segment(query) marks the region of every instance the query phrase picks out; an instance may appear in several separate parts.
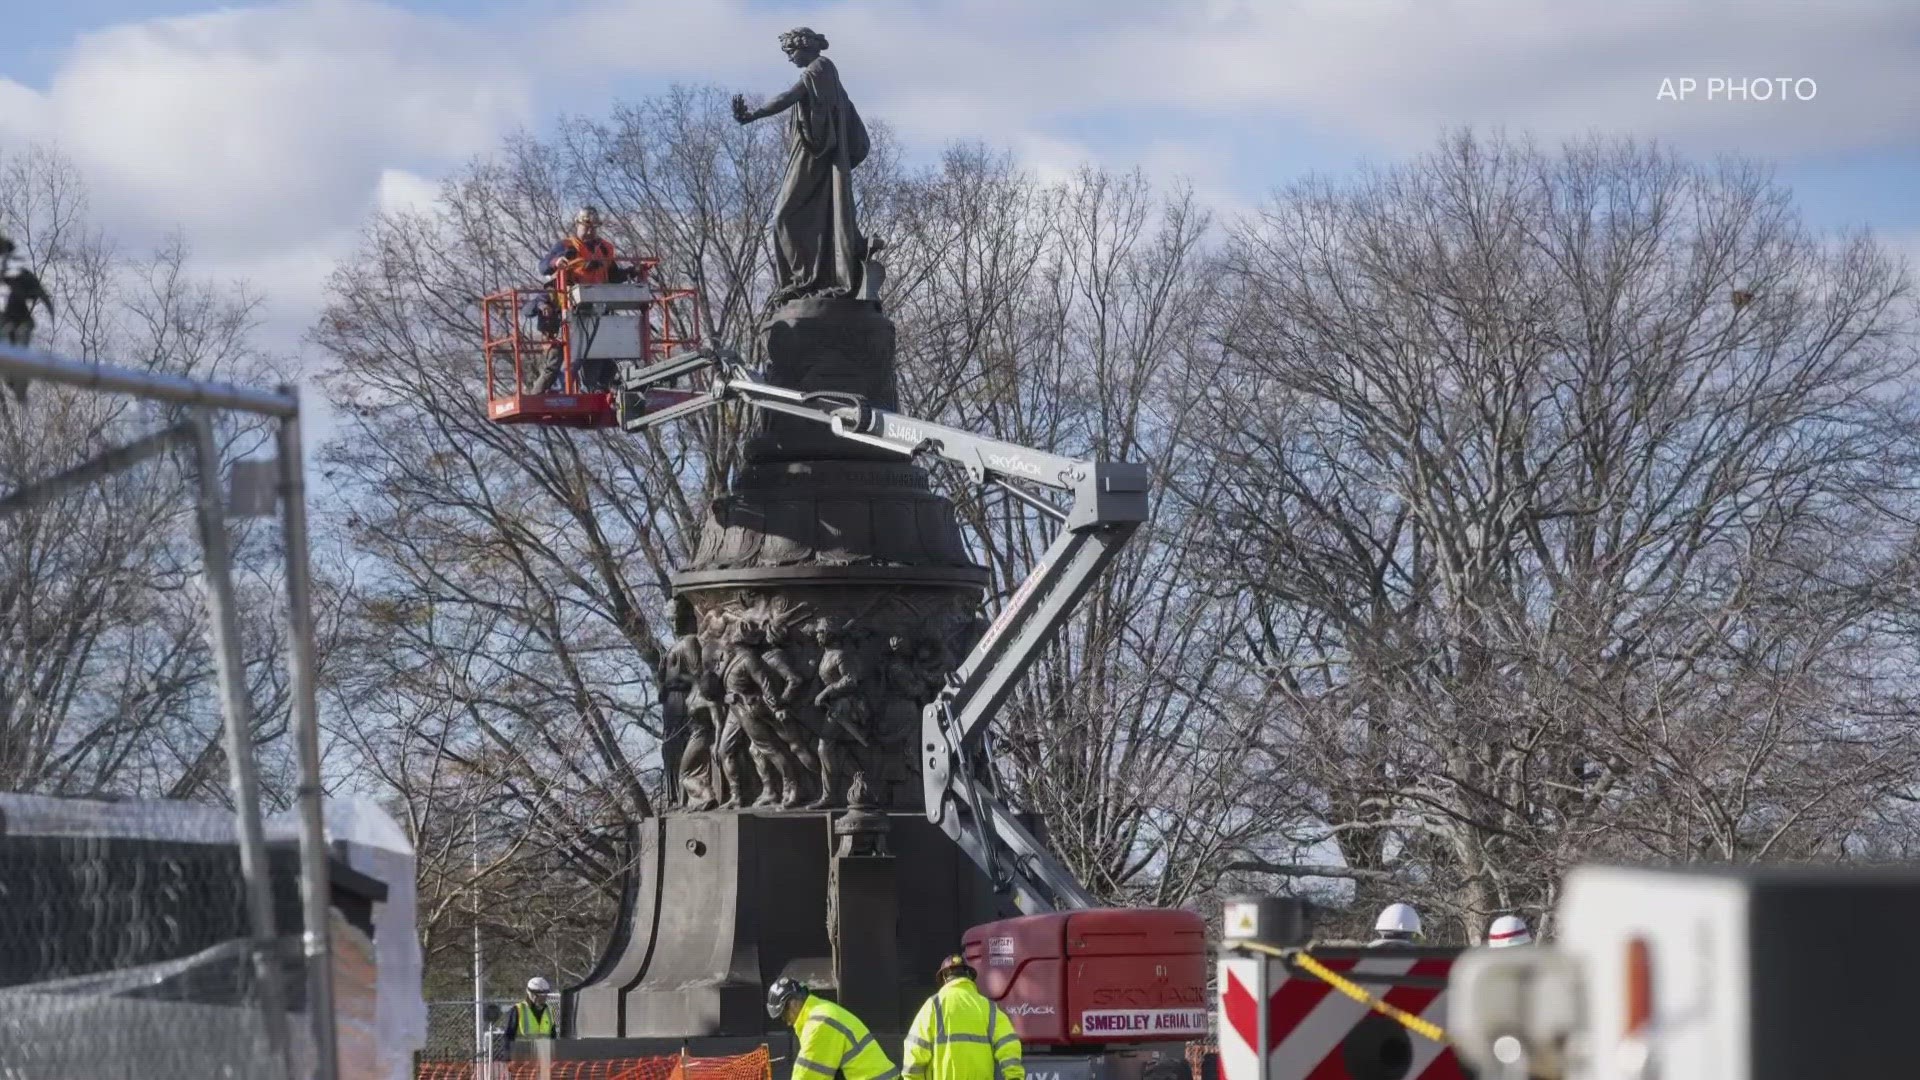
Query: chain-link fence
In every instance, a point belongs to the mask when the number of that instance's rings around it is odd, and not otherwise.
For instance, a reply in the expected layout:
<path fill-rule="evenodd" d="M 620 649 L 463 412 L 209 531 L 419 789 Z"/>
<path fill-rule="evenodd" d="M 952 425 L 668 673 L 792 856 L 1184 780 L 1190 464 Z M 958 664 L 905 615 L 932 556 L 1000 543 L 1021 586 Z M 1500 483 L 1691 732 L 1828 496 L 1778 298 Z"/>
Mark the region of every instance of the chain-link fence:
<path fill-rule="evenodd" d="M 476 1040 L 476 1006 L 472 999 L 429 1002 L 426 1044 L 419 1055 L 423 1062 L 452 1062 L 473 1061 L 483 1054 L 496 1058 L 503 1055 L 500 1033 L 513 1002 L 510 998 L 483 1001 L 480 1011 L 482 1032 Z"/>
<path fill-rule="evenodd" d="M 159 800 L 118 802 L 0 794 L 0 1080 L 339 1077 L 333 994 L 337 974 L 368 984 L 355 998 L 371 1000 L 370 929 L 343 925 L 331 885 L 321 808 L 298 397 L 66 359 L 0 343 L 0 372 L 10 390 L 0 417 L 0 623 L 0 765 L 46 790 L 88 790 L 88 771 L 119 754 L 173 769 L 186 790 L 227 795 L 229 810 Z M 263 736 L 253 697 L 263 685 L 278 695 L 294 751 L 284 777 L 299 794 L 296 821 L 276 840 L 266 829 L 257 746 Z M 258 572 L 237 585 L 234 518 L 276 516 L 285 594 Z M 63 682 L 58 666 L 91 662 L 61 642 L 79 632 L 90 647 L 124 657 L 129 688 L 114 687 L 109 672 L 85 683 Z M 227 461 L 223 441 L 235 415 L 272 434 L 273 460 Z M 64 722 L 73 713 L 50 686 L 123 703 L 86 731 Z M 74 551 L 111 544 L 109 529 L 118 528 L 129 558 L 79 572 Z M 172 575 L 171 596 L 203 594 L 203 611 L 150 588 L 155 566 Z M 101 408 L 97 392 L 129 394 L 160 405 L 151 409 Z M 157 695 L 178 705 L 136 715 L 134 706 Z M 120 600 L 131 591 L 155 610 L 129 614 Z M 109 626 L 103 633 L 72 618 L 91 610 Z"/>
<path fill-rule="evenodd" d="M 301 948 L 300 851 L 292 841 L 266 845 L 275 934 L 263 948 L 254 938 L 241 856 L 229 814 L 196 807 L 155 803 L 112 804 L 0 794 L 0 1077 L 216 1077 L 243 1066 L 253 1075 L 311 1075 L 313 1046 L 305 1026 L 296 1019 L 308 1012 L 307 967 Z"/>
<path fill-rule="evenodd" d="M 237 939 L 177 961 L 114 970 L 95 976 L 37 984 L 8 994 L 4 1003 L 9 1015 L 4 1042 L 0 1042 L 0 1075 L 8 1077 L 89 1077 L 93 1078 L 267 1076 L 282 1075 L 283 1061 L 306 1075 L 312 1052 L 304 1031 L 282 1022 L 280 1032 L 270 1030 L 257 983 L 259 970 L 245 941 Z M 275 963 L 280 972 L 298 971 L 298 964 Z M 282 992 L 297 984 L 297 978 L 282 985 Z"/>

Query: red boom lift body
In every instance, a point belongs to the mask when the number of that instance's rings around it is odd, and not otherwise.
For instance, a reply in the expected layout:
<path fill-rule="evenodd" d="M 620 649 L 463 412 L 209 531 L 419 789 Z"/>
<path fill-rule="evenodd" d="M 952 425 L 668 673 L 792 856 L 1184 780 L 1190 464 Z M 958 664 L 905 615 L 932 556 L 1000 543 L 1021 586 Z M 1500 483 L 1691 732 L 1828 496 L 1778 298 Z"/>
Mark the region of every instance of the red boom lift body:
<path fill-rule="evenodd" d="M 979 988 L 1009 1013 L 1021 1035 L 1023 1049 L 1103 1046 L 1110 1043 L 1165 1042 L 1206 1037 L 1208 1029 L 1206 926 L 1200 915 L 1185 910 L 1104 908 L 1021 916 L 971 928 L 964 938 L 964 955 L 979 973 Z"/>

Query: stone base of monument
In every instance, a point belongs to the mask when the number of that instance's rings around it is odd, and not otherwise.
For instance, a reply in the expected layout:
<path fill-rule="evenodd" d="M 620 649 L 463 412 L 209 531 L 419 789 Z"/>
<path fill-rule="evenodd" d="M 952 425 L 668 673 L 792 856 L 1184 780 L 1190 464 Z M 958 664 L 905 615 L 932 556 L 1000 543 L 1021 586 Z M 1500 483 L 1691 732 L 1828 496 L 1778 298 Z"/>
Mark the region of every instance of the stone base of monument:
<path fill-rule="evenodd" d="M 759 1036 L 782 1030 L 764 1011 L 766 987 L 783 975 L 799 978 L 852 1009 L 877 1031 L 902 1031 L 933 986 L 933 970 L 942 956 L 958 950 L 963 930 L 1009 913 L 999 907 L 983 874 L 934 826 L 915 813 L 741 812 L 666 815 L 640 824 L 634 842 L 635 866 L 614 938 L 593 973 L 563 995 L 562 1029 L 577 1039 L 676 1039 Z"/>
<path fill-rule="evenodd" d="M 932 988 L 934 969 L 968 928 L 1004 915 L 984 877 L 952 842 L 921 815 L 920 713 L 987 627 L 979 603 L 990 576 L 969 554 L 952 503 L 911 460 L 835 436 L 818 423 L 776 412 L 758 412 L 725 491 L 712 498 L 693 558 L 671 577 L 676 643 L 661 666 L 663 721 L 670 731 L 687 731 L 687 753 L 673 752 L 689 811 L 638 824 L 636 862 L 617 932 L 593 974 L 562 997 L 567 1054 L 725 1053 L 724 1039 L 753 1038 L 784 1047 L 785 1030 L 764 1013 L 766 987 L 783 975 L 800 978 L 855 1012 L 897 1053 L 899 1036 Z M 892 410 L 897 402 L 894 326 L 872 302 L 816 298 L 782 304 L 763 326 L 766 382 Z M 723 793 L 743 802 L 861 806 L 861 810 L 707 810 Z"/>

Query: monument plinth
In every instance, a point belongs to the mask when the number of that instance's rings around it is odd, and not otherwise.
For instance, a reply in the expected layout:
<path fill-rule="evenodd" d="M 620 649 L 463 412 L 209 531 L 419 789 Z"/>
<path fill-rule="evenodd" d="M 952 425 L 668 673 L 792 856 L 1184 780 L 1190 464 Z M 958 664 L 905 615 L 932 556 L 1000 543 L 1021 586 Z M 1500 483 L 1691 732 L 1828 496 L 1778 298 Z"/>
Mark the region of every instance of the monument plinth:
<path fill-rule="evenodd" d="M 879 1031 L 911 1016 L 931 987 L 933 969 L 968 927 L 992 918 L 992 891 L 966 857 L 920 814 L 887 813 L 887 856 L 855 855 L 836 869 L 833 816 L 824 812 L 713 812 L 669 815 L 640 823 L 634 846 L 637 862 L 624 930 L 580 988 L 567 995 L 567 1028 L 575 1037 L 681 1039 L 709 1036 L 759 1036 L 779 1026 L 765 1016 L 765 987 L 783 974 L 800 978 L 818 991 L 842 1001 Z M 877 955 L 892 959 L 892 970 L 875 970 L 859 962 Z M 858 927 L 836 946 L 834 924 Z"/>
<path fill-rule="evenodd" d="M 922 799 L 912 744 L 919 734 L 919 714 L 975 639 L 986 572 L 968 557 L 951 502 L 933 490 L 924 470 L 891 454 L 834 436 L 822 426 L 797 417 L 761 413 L 729 489 L 711 502 L 693 561 L 672 578 L 676 598 L 688 606 L 687 632 L 698 641 L 706 712 L 685 722 L 712 731 L 711 750 L 680 761 L 690 810 L 745 806 L 818 809 L 844 807 L 851 782 L 862 775 L 879 809 L 917 810 Z M 893 325 L 870 302 L 818 297 L 789 303 L 775 313 L 764 331 L 769 381 L 807 392 L 851 394 L 888 406 L 895 398 Z"/>

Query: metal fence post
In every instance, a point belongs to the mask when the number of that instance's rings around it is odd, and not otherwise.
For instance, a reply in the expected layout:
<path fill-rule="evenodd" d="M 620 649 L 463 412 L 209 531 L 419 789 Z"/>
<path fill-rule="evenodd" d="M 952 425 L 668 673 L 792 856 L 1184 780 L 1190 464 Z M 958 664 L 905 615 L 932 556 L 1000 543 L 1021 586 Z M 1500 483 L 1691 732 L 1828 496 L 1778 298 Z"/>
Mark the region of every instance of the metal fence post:
<path fill-rule="evenodd" d="M 257 775 L 253 753 L 252 726 L 232 581 L 218 458 L 211 421 L 205 410 L 198 410 L 192 421 L 198 488 L 197 515 L 209 616 L 209 638 L 222 698 L 226 750 L 235 803 L 241 871 L 247 887 L 253 936 L 253 959 L 263 1020 L 271 1049 L 279 1057 L 283 1071 L 290 1072 L 288 1028 L 276 961 L 277 943 L 270 873 L 259 804 Z"/>
<path fill-rule="evenodd" d="M 479 919 L 480 907 L 478 892 L 478 878 L 480 867 L 478 813 L 475 809 L 470 818 L 472 845 L 472 879 L 469 885 L 473 919 L 472 932 L 472 961 L 474 1048 L 476 1064 L 490 1077 L 492 1070 L 492 1046 L 485 1019 L 483 967 Z"/>
<path fill-rule="evenodd" d="M 304 469 L 300 422 L 297 414 L 279 420 L 277 438 L 280 472 L 289 640 L 288 670 L 299 777 L 297 796 L 300 819 L 305 954 L 308 966 L 309 1008 L 316 1054 L 316 1076 L 321 1080 L 338 1080 L 338 1056 L 330 934 L 330 885 L 321 782 L 321 755 L 315 685 L 317 676 L 311 612 L 310 560 L 303 477 Z M 295 396 L 297 389 L 284 385 L 281 392 Z"/>

